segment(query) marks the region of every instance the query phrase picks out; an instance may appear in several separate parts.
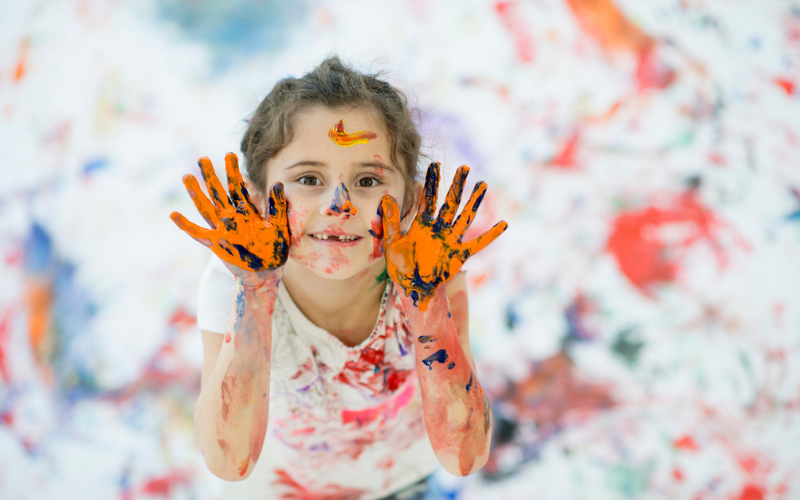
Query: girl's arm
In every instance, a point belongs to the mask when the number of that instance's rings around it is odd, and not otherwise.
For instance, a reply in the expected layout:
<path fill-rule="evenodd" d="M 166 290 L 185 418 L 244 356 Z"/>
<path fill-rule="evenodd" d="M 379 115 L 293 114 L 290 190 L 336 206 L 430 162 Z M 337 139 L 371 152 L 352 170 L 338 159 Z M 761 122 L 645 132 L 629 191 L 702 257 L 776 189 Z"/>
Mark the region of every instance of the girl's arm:
<path fill-rule="evenodd" d="M 468 242 L 462 240 L 486 191 L 485 183 L 477 183 L 469 201 L 454 222 L 468 170 L 466 166 L 460 167 L 438 216 L 434 218 L 439 177 L 439 163 L 434 163 L 429 167 L 419 212 L 406 233 L 401 234 L 398 204 L 390 195 L 383 198 L 380 210 L 388 275 L 403 291 L 404 308 L 415 338 L 416 365 L 422 392 L 424 417 L 430 441 L 441 464 L 452 474 L 464 476 L 480 469 L 487 461 L 492 427 L 491 409 L 478 380 L 470 354 L 467 330 L 467 303 L 465 278 L 458 271 L 469 256 L 481 250 L 506 230 L 507 224 L 502 221 L 485 233 Z"/>
<path fill-rule="evenodd" d="M 195 410 L 195 438 L 209 470 L 220 478 L 230 481 L 242 480 L 248 477 L 260 454 L 266 433 L 268 416 L 271 351 L 271 324 L 280 276 L 279 269 L 266 276 L 263 284 L 249 286 L 237 278 L 236 298 L 227 329 L 212 370 L 203 383 Z"/>
<path fill-rule="evenodd" d="M 468 303 L 464 273 L 459 273 L 444 287 L 439 287 L 425 310 L 421 311 L 408 297 L 401 298 L 415 338 L 416 367 L 422 393 L 424 417 L 429 438 L 435 453 L 445 469 L 455 475 L 465 476 L 479 470 L 488 460 L 493 424 L 490 405 L 480 384 L 470 352 L 468 334 Z"/>
<path fill-rule="evenodd" d="M 204 369 L 204 381 L 195 411 L 195 437 L 210 471 L 221 478 L 232 481 L 246 478 L 260 455 L 266 432 L 268 413 L 272 314 L 283 266 L 288 256 L 289 237 L 286 200 L 280 182 L 271 188 L 268 213 L 262 215 L 250 199 L 239 171 L 236 155 L 230 153 L 225 156 L 229 197 L 216 175 L 208 158 L 200 158 L 200 168 L 213 203 L 202 192 L 196 179 L 190 175 L 184 176 L 184 183 L 196 207 L 211 228 L 205 229 L 192 223 L 175 211 L 170 218 L 190 236 L 213 251 L 236 277 L 236 297 L 222 345 L 217 354 L 211 371 L 207 377 Z M 204 364 L 212 364 L 210 358 Z"/>

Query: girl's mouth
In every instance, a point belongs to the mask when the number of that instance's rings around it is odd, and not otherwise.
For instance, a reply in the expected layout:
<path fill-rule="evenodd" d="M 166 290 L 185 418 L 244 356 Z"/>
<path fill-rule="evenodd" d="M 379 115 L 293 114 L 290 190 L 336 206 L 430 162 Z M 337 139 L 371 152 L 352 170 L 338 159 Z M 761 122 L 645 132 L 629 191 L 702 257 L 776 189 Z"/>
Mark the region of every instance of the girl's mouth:
<path fill-rule="evenodd" d="M 344 246 L 355 246 L 363 238 L 353 235 L 345 235 L 343 234 L 337 235 L 326 233 L 312 233 L 307 235 L 313 240 L 321 244 L 337 246 L 339 247 Z"/>

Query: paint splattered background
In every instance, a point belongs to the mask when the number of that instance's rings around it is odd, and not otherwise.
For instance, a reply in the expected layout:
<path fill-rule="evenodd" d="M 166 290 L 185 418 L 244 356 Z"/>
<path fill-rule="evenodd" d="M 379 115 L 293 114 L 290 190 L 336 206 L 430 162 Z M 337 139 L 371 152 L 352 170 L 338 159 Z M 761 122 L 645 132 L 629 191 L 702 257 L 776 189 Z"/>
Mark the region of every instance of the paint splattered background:
<path fill-rule="evenodd" d="M 511 223 L 507 234 L 468 263 L 474 349 L 497 419 L 493 455 L 481 475 L 459 480 L 437 474 L 436 491 L 446 498 L 627 499 L 749 499 L 800 498 L 800 186 L 800 2 L 657 0 L 398 1 L 384 4 L 362 0 L 105 2 L 56 0 L 7 4 L 0 19 L 0 494 L 9 499 L 214 498 L 214 487 L 191 440 L 202 348 L 195 324 L 195 289 L 209 252 L 180 233 L 167 218 L 172 210 L 195 213 L 179 179 L 205 154 L 219 166 L 226 151 L 237 150 L 245 119 L 278 78 L 302 74 L 333 51 L 365 70 L 389 69 L 391 79 L 414 96 L 430 157 L 443 161 L 448 178 L 462 162 L 491 186 L 473 230 L 477 233 L 501 217 Z"/>

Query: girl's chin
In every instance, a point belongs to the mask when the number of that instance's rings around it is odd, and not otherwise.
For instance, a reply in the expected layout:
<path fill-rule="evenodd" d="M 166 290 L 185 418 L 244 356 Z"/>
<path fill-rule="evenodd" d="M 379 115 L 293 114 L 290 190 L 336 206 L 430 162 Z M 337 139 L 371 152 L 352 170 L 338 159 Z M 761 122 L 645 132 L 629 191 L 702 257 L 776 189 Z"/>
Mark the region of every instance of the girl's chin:
<path fill-rule="evenodd" d="M 331 280 L 346 280 L 361 275 L 366 275 L 373 272 L 378 273 L 382 270 L 375 267 L 382 259 L 363 258 L 355 262 L 347 260 L 328 260 L 320 258 L 310 259 L 305 256 L 293 256 L 290 254 L 289 258 L 298 266 L 303 268 L 308 271 L 321 278 Z"/>

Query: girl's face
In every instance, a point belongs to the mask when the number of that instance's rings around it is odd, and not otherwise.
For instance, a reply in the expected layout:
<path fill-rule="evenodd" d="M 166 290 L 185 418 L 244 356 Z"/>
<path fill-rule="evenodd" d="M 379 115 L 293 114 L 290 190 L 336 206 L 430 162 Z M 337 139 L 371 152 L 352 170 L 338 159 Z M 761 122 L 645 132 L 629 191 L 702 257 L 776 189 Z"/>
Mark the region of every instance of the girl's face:
<path fill-rule="evenodd" d="M 270 161 L 267 171 L 269 186 L 279 181 L 283 183 L 289 207 L 288 211 L 291 240 L 289 257 L 321 277 L 328 279 L 347 279 L 375 264 L 383 264 L 382 242 L 371 234 L 380 227 L 377 212 L 382 197 L 386 194 L 393 196 L 402 206 L 405 190 L 403 179 L 398 166 L 391 164 L 389 137 L 377 113 L 369 108 L 345 108 L 335 109 L 316 107 L 301 111 L 295 116 L 294 139 Z M 336 143 L 328 134 L 342 120 L 345 133 L 365 132 L 362 136 L 369 138 L 368 142 L 344 146 Z"/>

